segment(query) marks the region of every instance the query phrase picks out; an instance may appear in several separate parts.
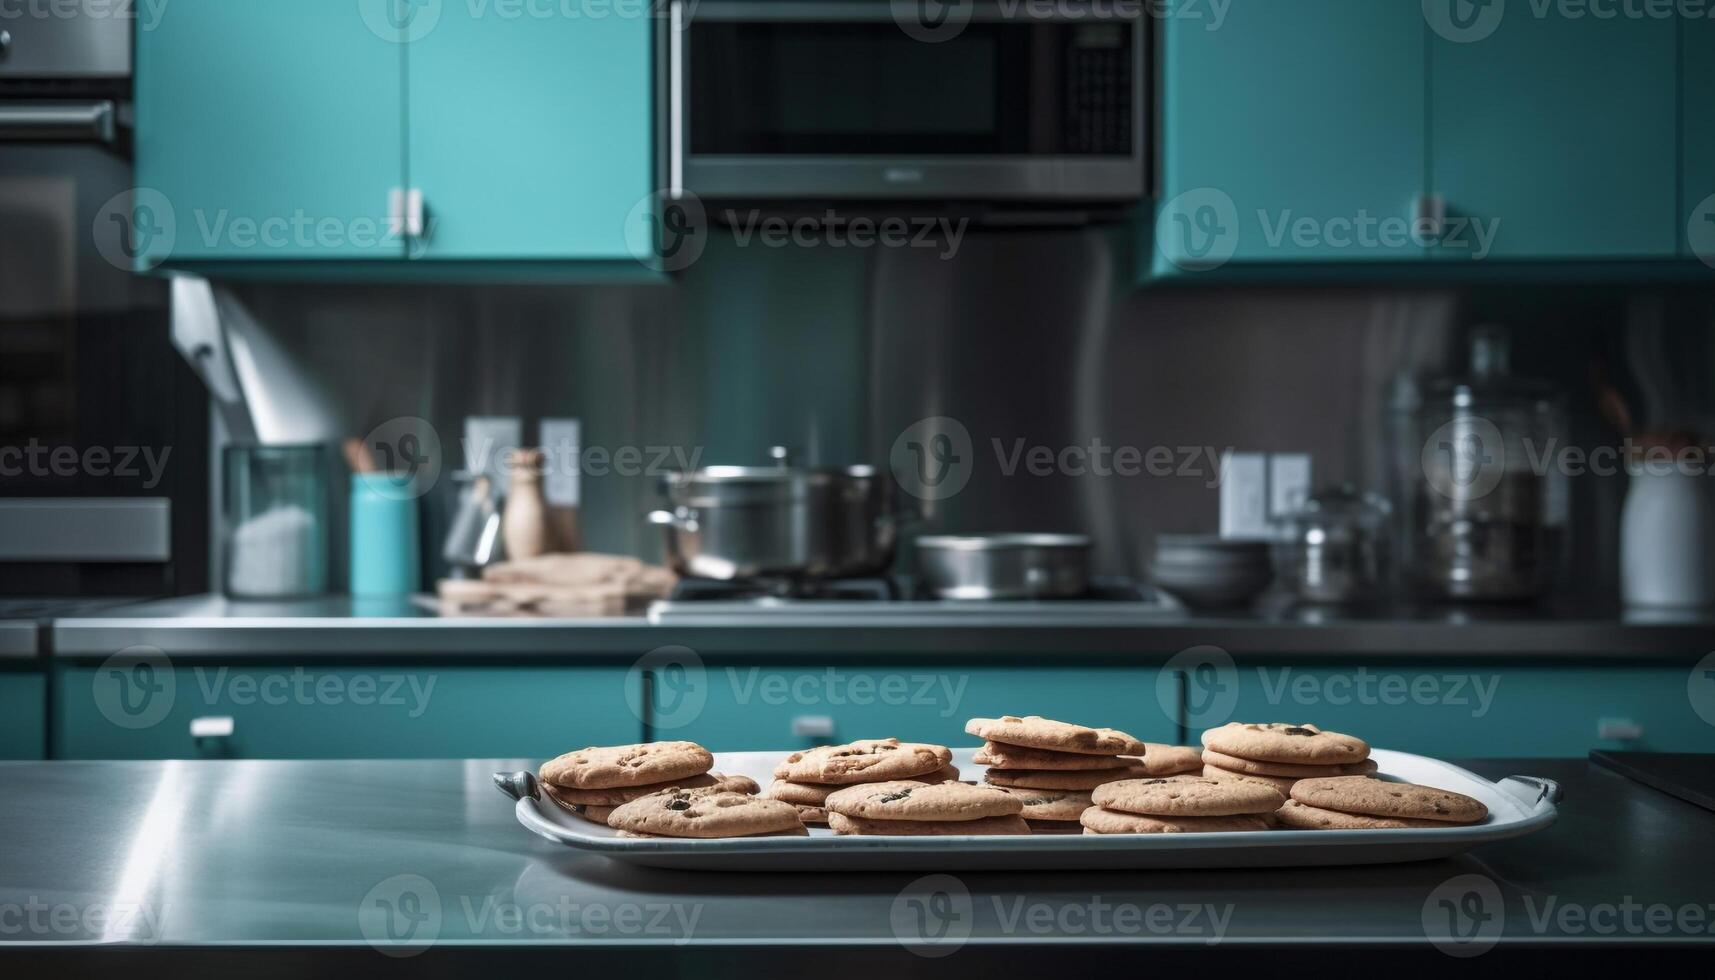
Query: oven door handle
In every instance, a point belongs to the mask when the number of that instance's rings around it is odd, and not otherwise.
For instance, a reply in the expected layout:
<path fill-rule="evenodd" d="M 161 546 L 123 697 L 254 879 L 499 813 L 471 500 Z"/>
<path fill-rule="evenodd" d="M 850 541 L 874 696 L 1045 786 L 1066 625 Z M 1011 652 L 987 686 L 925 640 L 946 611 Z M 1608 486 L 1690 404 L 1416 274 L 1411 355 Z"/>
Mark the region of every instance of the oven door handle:
<path fill-rule="evenodd" d="M 20 141 L 91 142 L 111 145 L 117 138 L 116 108 L 112 101 L 102 100 L 91 102 L 48 102 L 42 103 L 0 102 L 0 142 Z"/>

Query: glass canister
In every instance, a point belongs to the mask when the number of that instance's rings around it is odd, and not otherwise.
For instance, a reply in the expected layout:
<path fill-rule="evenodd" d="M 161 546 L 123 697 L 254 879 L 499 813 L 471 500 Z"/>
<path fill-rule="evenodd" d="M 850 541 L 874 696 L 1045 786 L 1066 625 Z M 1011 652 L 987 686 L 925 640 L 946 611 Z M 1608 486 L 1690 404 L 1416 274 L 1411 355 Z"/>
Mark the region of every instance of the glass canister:
<path fill-rule="evenodd" d="M 279 599 L 314 596 L 326 591 L 328 566 L 328 453 L 323 445 L 229 446 L 224 450 L 223 523 L 224 557 L 224 593 L 232 598 Z"/>
<path fill-rule="evenodd" d="M 1541 595 L 1555 578 L 1566 551 L 1569 520 L 1569 484 L 1566 474 L 1552 462 L 1556 447 L 1564 444 L 1567 423 L 1564 400 L 1552 384 L 1512 376 L 1509 338 L 1504 330 L 1487 326 L 1473 331 L 1470 375 L 1434 383 L 1425 389 L 1415 425 L 1420 465 L 1412 514 L 1415 538 L 1412 549 L 1416 582 L 1431 596 L 1461 600 L 1527 600 Z"/>
<path fill-rule="evenodd" d="M 1384 593 L 1390 558 L 1390 520 L 1392 509 L 1384 497 L 1346 485 L 1317 492 L 1290 521 L 1291 538 L 1286 544 L 1286 560 L 1283 576 L 1301 599 L 1316 603 L 1356 603 L 1376 600 Z"/>

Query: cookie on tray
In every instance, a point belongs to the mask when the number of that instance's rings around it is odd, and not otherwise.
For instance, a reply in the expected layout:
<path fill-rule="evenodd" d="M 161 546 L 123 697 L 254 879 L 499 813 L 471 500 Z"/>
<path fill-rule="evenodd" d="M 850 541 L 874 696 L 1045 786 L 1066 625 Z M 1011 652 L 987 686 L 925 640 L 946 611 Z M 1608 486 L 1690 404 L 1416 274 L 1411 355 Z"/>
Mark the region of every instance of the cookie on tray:
<path fill-rule="evenodd" d="M 1221 753 L 1211 749 L 1205 749 L 1201 756 L 1202 762 L 1235 773 L 1295 779 L 1367 774 L 1376 771 L 1377 767 L 1373 760 L 1365 759 L 1359 762 L 1333 765 L 1299 765 L 1242 758 Z"/>
<path fill-rule="evenodd" d="M 1448 826 L 1448 822 L 1419 819 L 1378 817 L 1335 811 L 1288 800 L 1274 815 L 1277 824 L 1287 829 L 1318 830 L 1408 829 L 1443 828 Z"/>
<path fill-rule="evenodd" d="M 1019 815 L 1024 809 L 1020 800 L 994 787 L 952 782 L 930 785 L 902 780 L 882 783 L 855 785 L 830 794 L 823 803 L 829 813 L 870 820 L 953 822 Z"/>
<path fill-rule="evenodd" d="M 1049 719 L 1038 716 L 1003 716 L 999 718 L 974 718 L 967 722 L 965 732 L 992 742 L 1056 752 L 1117 756 L 1122 755 L 1140 756 L 1145 754 L 1147 746 L 1127 733 L 1107 728 L 1094 728 Z"/>
<path fill-rule="evenodd" d="M 1203 746 L 1221 754 L 1251 760 L 1302 765 L 1328 765 L 1356 763 L 1368 757 L 1370 748 L 1363 740 L 1344 734 L 1324 731 L 1311 724 L 1233 722 L 1204 732 L 1201 739 Z"/>
<path fill-rule="evenodd" d="M 543 764 L 538 776 L 542 781 L 558 786 L 581 790 L 644 786 L 654 784 L 673 785 L 675 781 L 707 773 L 713 767 L 713 756 L 707 749 L 691 741 L 663 741 L 649 743 L 604 747 L 591 747 L 564 754 Z"/>
<path fill-rule="evenodd" d="M 1080 819 L 1085 833 L 1110 834 L 1244 832 L 1263 831 L 1271 828 L 1271 821 L 1265 815 L 1187 816 L 1150 816 L 1118 812 L 1099 807 L 1092 807 L 1084 812 Z"/>
<path fill-rule="evenodd" d="M 1023 770 L 1070 771 L 1114 768 L 1136 762 L 1115 756 L 1052 751 L 992 742 L 986 742 L 972 757 L 976 764 L 1002 769 Z"/>
<path fill-rule="evenodd" d="M 635 786 L 600 789 L 579 789 L 544 783 L 543 787 L 558 803 L 613 807 L 659 792 L 675 788 L 702 788 L 715 787 L 755 795 L 760 789 L 753 779 L 739 775 L 730 776 L 715 772 L 709 772 L 671 781 Z"/>
<path fill-rule="evenodd" d="M 1268 785 L 1247 780 L 1222 780 L 1199 776 L 1182 775 L 1178 776 L 1124 780 L 1100 786 L 1091 795 L 1096 805 L 1109 810 L 1152 816 L 1185 816 L 1208 817 L 1271 813 L 1284 803 L 1285 797 Z"/>
<path fill-rule="evenodd" d="M 1013 797 L 1022 804 L 1021 815 L 1035 827 L 1038 822 L 1065 822 L 1076 823 L 1083 811 L 1093 805 L 1090 792 L 1077 790 L 1044 790 L 1014 787 L 992 787 Z"/>
<path fill-rule="evenodd" d="M 620 806 L 608 818 L 608 826 L 630 833 L 683 838 L 724 838 L 802 832 L 804 828 L 796 807 L 791 804 L 740 793 L 709 788 L 705 789 L 678 789 L 652 795 Z"/>
<path fill-rule="evenodd" d="M 906 779 L 935 772 L 951 764 L 951 754 L 947 747 L 917 743 L 902 743 L 896 738 L 859 740 L 841 745 L 822 746 L 789 754 L 774 770 L 775 778 L 800 783 L 849 784 Z"/>
<path fill-rule="evenodd" d="M 1292 789 L 1292 799 L 1307 805 L 1340 812 L 1380 817 L 1428 820 L 1462 824 L 1475 823 L 1487 818 L 1488 809 L 1481 801 L 1462 794 L 1421 785 L 1386 781 L 1365 775 L 1299 780 Z"/>
<path fill-rule="evenodd" d="M 1203 766 L 1202 751 L 1195 747 L 1147 743 L 1147 751 L 1139 758 L 1126 757 L 1123 761 L 1140 769 L 1144 775 L 1156 777 L 1199 772 Z"/>
<path fill-rule="evenodd" d="M 932 836 L 975 835 L 986 836 L 1027 835 L 1031 833 L 1029 825 L 1017 815 L 954 821 L 934 821 L 876 820 L 849 816 L 836 812 L 828 812 L 829 828 L 842 835 L 881 836 Z"/>
<path fill-rule="evenodd" d="M 1141 776 L 1141 770 L 1129 766 L 1124 768 L 1075 771 L 1046 771 L 990 769 L 984 774 L 985 781 L 995 786 L 1049 790 L 1081 790 L 1088 791 L 1107 783 L 1134 778 Z"/>

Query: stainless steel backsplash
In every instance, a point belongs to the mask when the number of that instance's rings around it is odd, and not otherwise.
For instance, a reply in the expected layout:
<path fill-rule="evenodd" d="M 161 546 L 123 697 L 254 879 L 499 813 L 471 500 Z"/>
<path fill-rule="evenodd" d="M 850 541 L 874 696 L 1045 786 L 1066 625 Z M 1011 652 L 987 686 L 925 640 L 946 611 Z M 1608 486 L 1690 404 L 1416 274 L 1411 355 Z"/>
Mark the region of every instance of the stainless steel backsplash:
<path fill-rule="evenodd" d="M 1706 423 L 1715 366 L 1708 337 L 1715 292 L 1684 287 L 1645 291 L 1608 287 L 1132 287 L 1127 243 L 1113 229 L 970 231 L 955 249 L 771 248 L 719 238 L 670 286 L 232 286 L 283 351 L 281 366 L 328 399 L 326 440 L 361 434 L 393 417 L 418 415 L 434 424 L 456 468 L 462 421 L 468 415 L 521 415 L 528 441 L 542 417 L 579 417 L 586 447 L 668 447 L 703 464 L 760 462 L 771 444 L 789 445 L 805 463 L 886 462 L 896 437 L 914 422 L 939 415 L 958 419 L 972 439 L 971 481 L 956 497 L 924 504 L 926 526 L 944 530 L 1081 530 L 1097 535 L 1100 572 L 1136 574 L 1159 532 L 1214 530 L 1218 509 L 1212 458 L 1225 449 L 1309 452 L 1318 485 L 1346 481 L 1387 488 L 1387 406 L 1411 380 L 1460 369 L 1466 327 L 1485 321 L 1514 326 L 1516 370 L 1566 386 L 1577 442 L 1617 439 L 1595 417 L 1588 378 L 1594 360 L 1625 376 L 1627 320 L 1645 294 L 1685 328 L 1663 334 Z M 656 501 L 653 475 L 586 475 L 582 478 L 585 547 L 657 557 L 660 544 L 639 519 Z M 1578 485 L 1576 562 L 1604 588 L 1611 586 L 1621 481 L 1591 480 Z M 1032 475 L 1020 453 L 1090 449 L 1098 445 L 1171 457 L 1171 475 Z M 427 498 L 425 552 L 434 563 L 452 499 L 446 480 Z"/>

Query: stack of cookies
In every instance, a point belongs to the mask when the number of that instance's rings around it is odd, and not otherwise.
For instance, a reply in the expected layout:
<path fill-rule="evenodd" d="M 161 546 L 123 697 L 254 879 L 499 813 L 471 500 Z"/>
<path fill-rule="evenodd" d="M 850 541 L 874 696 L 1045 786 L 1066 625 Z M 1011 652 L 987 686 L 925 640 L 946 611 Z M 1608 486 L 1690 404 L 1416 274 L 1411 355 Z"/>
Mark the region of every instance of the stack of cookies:
<path fill-rule="evenodd" d="M 1238 723 L 1234 722 L 1203 733 L 1203 776 L 1216 779 L 1245 780 L 1269 786 L 1287 797 L 1298 780 L 1374 773 L 1378 767 L 1369 757 L 1370 747 L 1360 739 L 1339 733 L 1322 731 L 1314 725 Z"/>
<path fill-rule="evenodd" d="M 714 757 L 703 747 L 687 740 L 604 747 L 590 747 L 559 756 L 542 766 L 538 776 L 546 796 L 564 809 L 591 822 L 606 825 L 614 810 L 622 805 L 670 789 L 714 789 L 752 795 L 759 791 L 754 781 L 742 776 L 729 777 L 710 772 Z"/>
<path fill-rule="evenodd" d="M 1034 716 L 974 719 L 968 722 L 965 731 L 986 740 L 972 760 L 987 767 L 985 782 L 1016 798 L 1023 805 L 1022 816 L 1034 832 L 1074 832 L 1083 811 L 1092 805 L 1090 791 L 1106 783 L 1146 774 L 1139 757 L 1148 758 L 1148 746 L 1124 732 L 1103 728 L 1092 728 Z"/>
<path fill-rule="evenodd" d="M 882 836 L 981 835 L 1027 835 L 1032 831 L 1020 815 L 1025 806 L 1019 800 L 996 788 L 951 781 L 931 785 L 912 781 L 894 781 L 851 786 L 831 793 L 825 801 L 829 825 L 837 834 Z"/>
<path fill-rule="evenodd" d="M 951 766 L 951 751 L 944 746 L 900 742 L 897 738 L 860 740 L 841 745 L 823 746 L 790 754 L 774 769 L 775 780 L 764 794 L 767 798 L 794 806 L 802 822 L 813 824 L 830 823 L 826 801 L 832 793 L 854 785 L 908 781 L 914 785 L 933 784 L 959 780 L 958 771 Z"/>
<path fill-rule="evenodd" d="M 1283 796 L 1265 784 L 1243 780 L 1214 779 L 1193 774 L 1166 777 L 1124 780 L 1099 786 L 1091 795 L 1096 806 L 1083 812 L 1080 820 L 1086 834 L 1184 833 L 1262 831 L 1272 827 L 1272 814 L 1285 802 Z"/>
<path fill-rule="evenodd" d="M 1275 815 L 1280 826 L 1296 829 L 1325 830 L 1435 828 L 1480 822 L 1489 812 L 1481 801 L 1458 793 L 1413 784 L 1388 782 L 1363 775 L 1301 779 L 1292 787 L 1292 796 Z"/>

